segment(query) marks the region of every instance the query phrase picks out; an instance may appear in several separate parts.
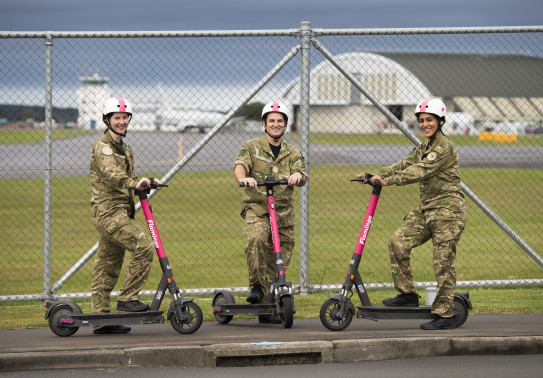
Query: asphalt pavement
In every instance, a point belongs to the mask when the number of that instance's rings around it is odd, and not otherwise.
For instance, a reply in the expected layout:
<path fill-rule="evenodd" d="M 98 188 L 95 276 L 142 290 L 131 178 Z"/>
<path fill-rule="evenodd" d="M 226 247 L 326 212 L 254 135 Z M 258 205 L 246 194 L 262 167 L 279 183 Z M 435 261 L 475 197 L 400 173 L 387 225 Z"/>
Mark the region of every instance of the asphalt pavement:
<path fill-rule="evenodd" d="M 205 322 L 197 332 L 187 335 L 177 333 L 169 323 L 159 324 L 133 325 L 130 333 L 122 335 L 94 335 L 90 327 L 82 327 L 71 337 L 58 337 L 47 328 L 0 330 L 0 371 L 17 371 L 73 368 L 147 366 L 210 367 L 336 363 L 444 356 L 543 354 L 543 314 L 526 314 L 518 315 L 470 314 L 465 324 L 454 330 L 424 331 L 419 328 L 420 320 L 382 320 L 378 322 L 365 319 L 354 319 L 346 330 L 335 332 L 327 330 L 318 319 L 294 319 L 293 328 L 285 329 L 281 325 L 259 324 L 257 320 L 234 320 L 225 326 L 214 322 Z"/>

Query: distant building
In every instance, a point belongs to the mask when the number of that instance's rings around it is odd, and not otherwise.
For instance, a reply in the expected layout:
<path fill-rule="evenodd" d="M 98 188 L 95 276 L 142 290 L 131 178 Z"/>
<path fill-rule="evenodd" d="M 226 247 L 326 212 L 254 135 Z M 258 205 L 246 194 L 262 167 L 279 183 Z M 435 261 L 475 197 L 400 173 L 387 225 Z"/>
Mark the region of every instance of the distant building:
<path fill-rule="evenodd" d="M 131 102 L 133 109 L 133 117 L 130 123 L 130 130 L 150 131 L 154 130 L 158 131 L 183 132 L 192 129 L 203 131 L 212 127 L 221 122 L 224 116 L 221 112 L 201 112 L 196 105 L 174 104 L 166 100 L 161 84 L 157 84 L 157 99 L 152 103 L 136 103 L 127 98 Z M 86 129 L 105 128 L 102 119 L 102 112 L 103 106 L 107 99 L 112 97 L 110 88 L 108 84 L 109 78 L 101 77 L 96 72 L 93 76 L 80 78 L 82 84 L 77 90 L 79 116 L 77 126 Z"/>
<path fill-rule="evenodd" d="M 413 125 L 415 121 L 413 111 L 418 101 L 430 97 L 439 97 L 445 101 L 451 121 L 444 129 L 451 133 L 466 133 L 475 128 L 483 129 L 485 125 L 518 122 L 526 123 L 543 123 L 543 59 L 523 55 L 441 54 L 383 53 L 355 52 L 336 55 L 335 60 L 348 71 L 403 123 Z M 326 59 L 311 70 L 310 121 L 311 133 L 388 133 L 397 132 L 395 128 L 360 91 Z M 295 117 L 294 128 L 299 126 L 297 111 L 299 104 L 299 79 L 295 79 L 282 95 L 282 100 L 293 105 Z"/>
<path fill-rule="evenodd" d="M 76 91 L 78 102 L 78 108 L 79 114 L 77 123 L 79 128 L 90 129 L 102 128 L 102 109 L 107 99 L 111 97 L 111 91 L 108 85 L 109 78 L 101 77 L 96 73 L 92 76 L 78 78 L 83 83 Z"/>

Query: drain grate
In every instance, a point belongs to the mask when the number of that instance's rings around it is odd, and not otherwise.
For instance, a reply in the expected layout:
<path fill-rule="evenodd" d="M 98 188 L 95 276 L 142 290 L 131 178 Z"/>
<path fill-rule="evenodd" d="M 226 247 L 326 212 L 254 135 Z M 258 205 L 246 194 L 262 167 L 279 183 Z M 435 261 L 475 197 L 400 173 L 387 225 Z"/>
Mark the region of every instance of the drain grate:
<path fill-rule="evenodd" d="M 296 353 L 276 354 L 264 355 L 242 356 L 221 356 L 216 358 L 216 367 L 243 367 L 260 366 L 283 365 L 306 364 L 318 364 L 322 363 L 322 356 L 321 352 L 310 352 L 306 353 Z"/>

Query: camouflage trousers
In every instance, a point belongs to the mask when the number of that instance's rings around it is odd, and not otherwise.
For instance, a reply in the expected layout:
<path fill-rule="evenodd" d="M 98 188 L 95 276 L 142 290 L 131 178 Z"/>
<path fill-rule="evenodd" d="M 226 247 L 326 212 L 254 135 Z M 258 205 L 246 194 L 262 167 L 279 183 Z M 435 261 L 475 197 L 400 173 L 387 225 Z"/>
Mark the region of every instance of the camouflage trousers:
<path fill-rule="evenodd" d="M 402 224 L 394 233 L 388 243 L 392 274 L 395 288 L 402 293 L 408 293 L 415 292 L 413 277 L 411 269 L 410 258 L 412 248 L 419 246 L 432 238 L 433 246 L 433 268 L 437 284 L 436 297 L 432 305 L 432 313 L 444 317 L 449 317 L 453 315 L 453 304 L 456 281 L 455 262 L 457 245 L 466 222 L 466 216 L 465 211 L 460 211 L 454 214 L 445 209 L 432 210 L 423 212 L 419 208 L 406 215 Z"/>
<path fill-rule="evenodd" d="M 249 275 L 249 287 L 251 288 L 257 285 L 262 288 L 266 298 L 270 288 L 275 272 L 275 258 L 272 239 L 269 214 L 265 214 L 261 216 L 251 209 L 248 209 L 245 214 L 245 223 L 243 231 L 246 238 L 246 248 L 245 250 Z M 286 271 L 289 264 L 295 244 L 294 232 L 295 216 L 292 208 L 276 209 L 281 252 L 284 266 Z"/>
<path fill-rule="evenodd" d="M 110 312 L 110 294 L 114 287 L 120 274 L 126 250 L 130 250 L 130 258 L 126 269 L 124 281 L 118 299 L 122 301 L 136 300 L 140 291 L 146 283 L 151 268 L 154 251 L 154 245 L 148 233 L 145 231 L 130 218 L 128 223 L 110 232 L 107 229 L 107 225 L 101 224 L 95 221 L 95 226 L 100 233 L 100 237 L 94 267 L 93 277 L 91 287 L 91 308 L 93 313 L 105 313 Z"/>

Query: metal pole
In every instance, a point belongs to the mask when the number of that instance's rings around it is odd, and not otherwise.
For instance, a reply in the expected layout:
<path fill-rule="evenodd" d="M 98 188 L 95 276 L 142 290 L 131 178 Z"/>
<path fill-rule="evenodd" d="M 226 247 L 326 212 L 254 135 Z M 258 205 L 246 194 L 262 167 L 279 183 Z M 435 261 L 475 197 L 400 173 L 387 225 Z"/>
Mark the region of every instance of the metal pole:
<path fill-rule="evenodd" d="M 306 162 L 306 170 L 309 175 L 310 168 L 310 128 L 309 119 L 310 97 L 310 53 L 312 33 L 309 22 L 302 22 L 300 39 L 301 49 L 300 97 L 300 128 L 301 150 Z M 310 183 L 308 183 L 300 189 L 300 224 L 299 241 L 300 245 L 299 250 L 299 279 L 300 293 L 305 294 L 309 292 L 309 191 Z"/>
<path fill-rule="evenodd" d="M 43 280 L 43 294 L 46 299 L 50 296 L 50 286 L 51 244 L 51 211 L 52 207 L 51 198 L 52 154 L 52 50 L 53 42 L 52 35 L 48 33 L 45 39 L 45 102 L 44 106 L 45 112 L 45 167 L 44 176 L 45 180 L 44 185 L 44 257 Z"/>
<path fill-rule="evenodd" d="M 326 49 L 316 40 L 312 39 L 313 44 L 330 62 L 333 65 L 358 89 L 362 92 L 371 103 L 375 106 L 407 137 L 417 146 L 421 144 L 417 137 L 401 124 L 395 116 L 385 107 L 356 79 L 356 77 L 342 67 Z M 543 268 L 543 259 L 531 248 L 502 220 L 472 191 L 461 181 L 461 188 L 468 197 L 477 204 L 482 211 L 486 214 L 531 257 L 538 264 Z"/>

